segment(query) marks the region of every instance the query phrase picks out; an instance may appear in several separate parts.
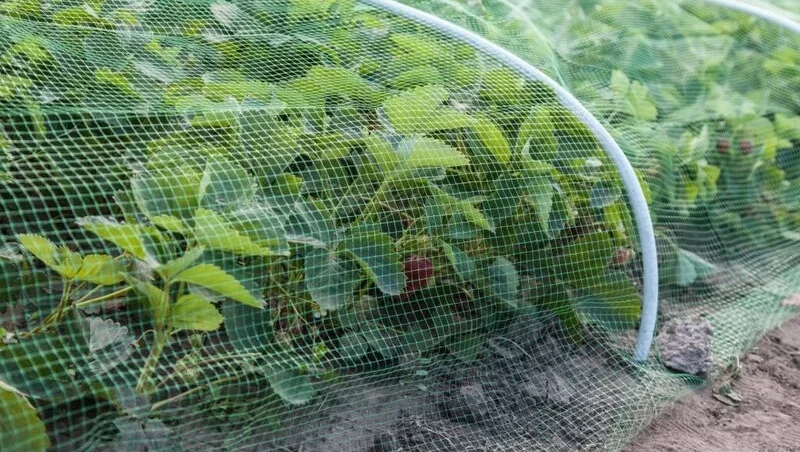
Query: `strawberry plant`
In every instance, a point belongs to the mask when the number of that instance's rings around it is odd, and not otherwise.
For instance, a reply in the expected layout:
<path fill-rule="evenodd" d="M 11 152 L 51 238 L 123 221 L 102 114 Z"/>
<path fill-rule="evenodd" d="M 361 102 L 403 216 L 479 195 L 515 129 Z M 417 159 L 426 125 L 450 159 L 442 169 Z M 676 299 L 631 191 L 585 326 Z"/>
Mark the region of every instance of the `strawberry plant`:
<path fill-rule="evenodd" d="M 166 408 L 186 403 L 217 403 L 223 388 L 247 379 L 269 388 L 269 399 L 292 405 L 308 404 L 324 381 L 370 365 L 392 364 L 406 357 L 449 353 L 466 362 L 474 358 L 474 345 L 503 328 L 520 309 L 535 309 L 559 317 L 577 339 L 585 323 L 613 329 L 634 327 L 639 315 L 640 296 L 627 270 L 635 261 L 632 221 L 615 169 L 590 131 L 542 84 L 524 79 L 465 46 L 427 32 L 388 14 L 357 8 L 349 1 L 267 3 L 255 1 L 181 8 L 176 4 L 174 14 L 151 14 L 151 4 L 122 9 L 100 1 L 84 7 L 15 2 L 3 6 L 0 24 L 10 37 L 0 43 L 0 102 L 4 123 L 0 161 L 4 241 L 1 307 L 22 317 L 5 323 L 0 353 L 0 375 L 15 389 L 14 404 L 32 403 L 41 413 L 68 410 L 71 402 L 90 400 L 129 428 L 148 429 L 154 421 L 128 409 L 122 394 L 142 399 L 152 413 L 170 417 Z M 629 116 L 652 119 L 654 107 L 643 85 L 616 75 Z M 25 360 L 46 349 L 46 370 Z M 35 379 L 51 381 L 53 390 L 40 390 Z"/>
<path fill-rule="evenodd" d="M 466 6 L 471 15 L 447 2 L 405 2 L 467 26 L 514 51 L 564 84 L 603 122 L 645 178 L 652 195 L 651 212 L 657 224 L 682 246 L 690 246 L 735 259 L 755 249 L 768 254 L 775 246 L 796 246 L 800 205 L 795 194 L 799 192 L 797 148 L 800 113 L 797 91 L 798 35 L 753 16 L 717 6 L 682 2 L 643 1 L 634 5 L 618 0 L 577 0 L 566 2 L 523 2 L 512 8 L 508 3 L 489 1 Z M 698 228 L 710 232 L 700 245 L 694 233 Z M 680 285 L 696 278 L 678 278 L 668 282 Z"/>

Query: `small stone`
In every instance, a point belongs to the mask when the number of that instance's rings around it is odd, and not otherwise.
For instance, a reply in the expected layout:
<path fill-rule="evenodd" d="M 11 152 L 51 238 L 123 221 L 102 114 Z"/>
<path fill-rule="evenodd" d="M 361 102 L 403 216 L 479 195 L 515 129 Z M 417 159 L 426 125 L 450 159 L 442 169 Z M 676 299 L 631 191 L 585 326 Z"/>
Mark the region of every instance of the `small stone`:
<path fill-rule="evenodd" d="M 759 364 L 764 362 L 764 358 L 762 356 L 754 354 L 752 354 L 747 358 L 749 361 L 754 363 Z"/>
<path fill-rule="evenodd" d="M 446 417 L 457 422 L 473 423 L 481 420 L 487 416 L 489 412 L 489 407 L 488 400 L 480 384 L 475 383 L 465 385 L 460 387 L 457 392 L 443 402 L 441 407 Z"/>
<path fill-rule="evenodd" d="M 698 318 L 674 320 L 666 324 L 657 339 L 661 360 L 667 368 L 676 371 L 699 376 L 705 376 L 712 368 L 712 351 L 713 329 L 707 319 L 699 317 Z"/>

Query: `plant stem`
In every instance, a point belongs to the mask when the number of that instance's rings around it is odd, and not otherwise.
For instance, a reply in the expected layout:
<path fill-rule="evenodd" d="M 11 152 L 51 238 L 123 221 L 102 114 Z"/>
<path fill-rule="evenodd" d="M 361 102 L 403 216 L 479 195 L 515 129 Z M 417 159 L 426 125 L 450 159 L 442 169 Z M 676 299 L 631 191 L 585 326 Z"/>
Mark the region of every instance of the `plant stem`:
<path fill-rule="evenodd" d="M 110 299 L 115 298 L 133 290 L 133 287 L 127 287 L 108 294 L 96 298 L 85 300 L 87 299 L 82 299 L 75 303 L 74 307 L 80 309 L 90 306 L 90 305 L 106 301 Z"/>
<path fill-rule="evenodd" d="M 167 343 L 169 336 L 163 331 L 156 331 L 155 340 L 152 348 L 138 379 L 136 388 L 137 392 L 144 393 L 150 392 L 152 390 L 152 386 L 149 381 L 150 377 L 155 370 L 158 361 Z"/>
<path fill-rule="evenodd" d="M 364 184 L 359 184 L 363 176 L 359 176 L 355 181 L 349 185 L 346 191 L 340 196 L 339 200 L 336 205 L 332 211 L 334 215 L 339 211 L 348 197 L 352 195 L 354 190 L 364 187 Z"/>
<path fill-rule="evenodd" d="M 164 406 L 177 401 L 192 394 L 200 391 L 206 388 L 205 386 L 198 386 L 177 395 L 164 400 L 153 404 L 150 409 L 152 411 L 156 411 Z M 239 380 L 248 374 L 243 374 L 241 375 L 233 376 L 220 379 L 213 382 L 208 385 L 207 386 L 211 386 L 213 384 L 221 384 Z"/>
<path fill-rule="evenodd" d="M 69 305 L 72 284 L 72 280 L 66 280 L 62 293 L 62 295 L 57 306 L 54 311 L 49 314 L 38 326 L 31 330 L 29 334 L 35 334 L 50 326 L 54 323 L 61 320 L 64 312 Z"/>
<path fill-rule="evenodd" d="M 103 287 L 98 285 L 99 286 L 96 286 L 85 294 L 80 299 L 76 301 L 76 305 L 87 299 L 93 295 Z M 77 289 L 76 290 L 80 289 L 80 285 Z"/>
<path fill-rule="evenodd" d="M 390 177 L 385 179 L 363 210 L 360 216 L 353 224 L 356 225 L 360 224 L 370 216 L 374 212 L 372 212 L 379 203 L 384 194 L 384 191 L 386 191 L 391 183 L 394 181 L 394 177 Z"/>
<path fill-rule="evenodd" d="M 253 359 L 263 359 L 264 355 L 260 353 L 244 353 L 242 354 L 238 354 L 227 356 L 216 356 L 203 360 L 197 361 L 193 363 L 198 368 L 203 365 L 213 364 L 219 362 L 233 361 L 232 366 L 244 359 L 252 358 Z M 177 377 L 174 372 L 161 380 L 155 387 L 158 388 L 163 386 L 168 382 L 176 379 Z"/>

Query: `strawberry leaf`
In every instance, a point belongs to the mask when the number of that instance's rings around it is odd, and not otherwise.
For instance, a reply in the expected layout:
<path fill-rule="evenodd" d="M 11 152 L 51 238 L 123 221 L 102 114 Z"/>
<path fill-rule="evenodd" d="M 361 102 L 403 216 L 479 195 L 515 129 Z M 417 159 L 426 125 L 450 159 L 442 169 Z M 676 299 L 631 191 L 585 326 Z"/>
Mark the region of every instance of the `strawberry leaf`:
<path fill-rule="evenodd" d="M 82 265 L 82 257 L 77 253 L 75 253 L 64 247 L 57 247 L 51 242 L 45 238 L 34 234 L 22 234 L 17 237 L 22 246 L 50 268 L 68 279 L 74 278 L 79 271 Z"/>
<path fill-rule="evenodd" d="M 314 302 L 324 309 L 332 311 L 342 307 L 353 297 L 353 292 L 358 279 L 358 274 L 357 270 L 351 261 L 340 259 L 325 249 L 311 249 L 305 257 L 304 265 L 305 271 L 305 285 Z"/>
<path fill-rule="evenodd" d="M 279 397 L 291 405 L 303 405 L 311 401 L 314 396 L 314 389 L 307 375 L 300 375 L 293 371 L 289 370 L 284 370 L 273 374 L 269 378 L 270 386 Z"/>
<path fill-rule="evenodd" d="M 140 231 L 138 225 L 120 223 L 112 219 L 101 217 L 85 217 L 77 221 L 79 225 L 100 237 L 116 245 L 123 250 L 137 258 L 145 260 L 149 257 L 144 244 L 140 235 Z"/>
<path fill-rule="evenodd" d="M 492 291 L 498 298 L 513 308 L 518 308 L 517 294 L 519 286 L 519 277 L 513 263 L 507 259 L 499 256 L 487 270 Z"/>
<path fill-rule="evenodd" d="M 207 264 L 200 264 L 181 272 L 172 280 L 176 282 L 184 282 L 196 285 L 210 290 L 231 299 L 252 307 L 259 308 L 264 308 L 264 301 L 257 299 L 244 288 L 239 281 L 215 265 Z"/>
<path fill-rule="evenodd" d="M 179 330 L 213 331 L 218 329 L 223 321 L 223 317 L 212 303 L 200 296 L 195 294 L 187 294 L 180 297 L 171 309 L 170 318 L 170 323 L 173 328 Z"/>
<path fill-rule="evenodd" d="M 0 431 L 0 445 L 4 450 L 17 451 L 43 452 L 49 448 L 51 444 L 45 426 L 33 405 L 27 400 L 23 394 L 4 382 L 0 381 Z"/>
<path fill-rule="evenodd" d="M 390 236 L 374 230 L 370 231 L 363 228 L 345 238 L 344 243 L 345 248 L 355 259 L 368 276 L 382 292 L 391 295 L 401 295 L 406 285 L 406 280 L 400 254 L 394 250 L 394 242 Z"/>
<path fill-rule="evenodd" d="M 92 254 L 84 257 L 80 270 L 75 276 L 75 279 L 81 280 L 104 286 L 108 286 L 116 284 L 123 281 L 122 266 L 119 262 L 114 260 L 111 256 L 105 255 L 96 255 Z"/>

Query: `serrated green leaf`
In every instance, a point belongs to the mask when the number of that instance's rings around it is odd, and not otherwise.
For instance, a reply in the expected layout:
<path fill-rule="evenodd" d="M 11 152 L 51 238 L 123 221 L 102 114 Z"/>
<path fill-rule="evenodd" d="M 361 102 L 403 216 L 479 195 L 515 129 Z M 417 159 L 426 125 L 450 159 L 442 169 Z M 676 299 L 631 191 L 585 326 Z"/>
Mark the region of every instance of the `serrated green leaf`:
<path fill-rule="evenodd" d="M 523 85 L 523 79 L 516 73 L 512 70 L 507 68 L 496 68 L 487 72 L 483 77 L 480 95 L 491 103 L 503 105 L 513 105 L 519 103 L 522 98 L 521 93 Z"/>
<path fill-rule="evenodd" d="M 29 79 L 10 75 L 0 75 L 0 99 L 9 98 L 28 91 L 33 86 L 33 82 Z"/>
<path fill-rule="evenodd" d="M 425 218 L 425 228 L 429 235 L 434 236 L 440 235 L 440 231 L 444 223 L 445 208 L 432 197 L 427 200 L 424 206 Z"/>
<path fill-rule="evenodd" d="M 390 295 L 400 295 L 404 290 L 406 283 L 406 279 L 400 254 L 394 250 L 394 242 L 390 236 L 376 231 L 371 232 L 366 231 L 347 236 L 343 242 L 346 249 L 356 260 L 369 277 L 383 293 Z"/>
<path fill-rule="evenodd" d="M 541 228 L 543 232 L 548 233 L 549 231 L 550 216 L 553 209 L 555 191 L 549 177 L 538 176 L 528 177 L 526 185 L 526 199 L 533 208 Z"/>
<path fill-rule="evenodd" d="M 621 98 L 626 96 L 630 89 L 630 81 L 628 77 L 622 71 L 618 70 L 613 70 L 611 79 L 610 86 L 612 91 L 616 96 Z"/>
<path fill-rule="evenodd" d="M 274 86 L 268 83 L 255 80 L 248 80 L 244 79 L 242 80 L 208 81 L 202 86 L 202 92 L 203 96 L 217 102 L 222 101 L 229 97 L 233 97 L 238 101 L 242 102 L 246 99 L 253 99 L 267 103 L 266 108 L 273 111 L 277 114 L 284 109 L 286 104 L 274 98 L 275 94 Z"/>
<path fill-rule="evenodd" d="M 658 116 L 658 111 L 656 105 L 651 101 L 649 99 L 647 95 L 648 90 L 646 86 L 638 82 L 634 82 L 631 86 L 631 91 L 628 100 L 632 114 L 636 117 L 644 121 L 655 121 Z"/>
<path fill-rule="evenodd" d="M 101 18 L 89 4 L 83 4 L 83 6 L 76 6 L 63 8 L 54 13 L 50 18 L 54 23 L 62 25 L 70 25 L 105 28 L 108 29 L 113 29 L 114 25 L 105 19 Z"/>
<path fill-rule="evenodd" d="M 114 86 L 123 93 L 128 96 L 136 98 L 140 97 L 137 91 L 132 86 L 130 82 L 124 74 L 116 72 L 106 68 L 100 68 L 95 71 L 95 77 L 98 82 Z"/>
<path fill-rule="evenodd" d="M 201 208 L 196 211 L 194 237 L 198 243 L 212 249 L 226 251 L 245 256 L 275 256 L 288 255 L 288 251 L 274 251 L 255 242 L 232 227 L 230 223 L 226 221 L 216 213 L 210 210 Z"/>
<path fill-rule="evenodd" d="M 45 238 L 34 234 L 22 234 L 17 237 L 22 246 L 50 268 L 68 279 L 72 279 L 80 270 L 82 263 L 82 257 L 77 253 L 75 253 L 64 247 L 57 247 L 51 242 Z"/>
<path fill-rule="evenodd" d="M 428 65 L 423 66 L 410 69 L 399 74 L 392 80 L 392 84 L 396 89 L 405 90 L 428 84 L 442 84 L 442 78 L 438 70 L 434 66 Z"/>
<path fill-rule="evenodd" d="M 400 163 L 400 157 L 390 143 L 381 138 L 374 135 L 369 135 L 363 138 L 367 151 L 372 157 L 381 169 L 384 174 L 391 174 Z"/>
<path fill-rule="evenodd" d="M 384 110 L 390 122 L 397 132 L 405 135 L 468 127 L 474 124 L 474 120 L 465 114 L 453 109 L 441 106 L 448 97 L 447 90 L 440 86 L 430 85 L 416 88 L 389 99 L 384 104 Z"/>
<path fill-rule="evenodd" d="M 252 203 L 256 190 L 256 182 L 240 165 L 222 158 L 212 156 L 208 160 L 202 177 L 200 181 L 198 197 L 200 201 L 200 206 L 207 209 L 220 212 L 228 211 Z"/>
<path fill-rule="evenodd" d="M 435 139 L 423 137 L 414 137 L 401 142 L 398 148 L 398 152 L 404 156 L 404 166 L 409 169 L 426 168 L 448 168 L 468 165 L 469 161 L 464 154 L 442 141 Z"/>
<path fill-rule="evenodd" d="M 90 254 L 83 257 L 82 265 L 79 272 L 75 275 L 75 279 L 85 281 L 104 286 L 108 286 L 116 284 L 124 280 L 122 273 L 123 268 L 121 264 L 110 256 Z"/>
<path fill-rule="evenodd" d="M 325 249 L 317 248 L 311 250 L 306 254 L 304 263 L 305 285 L 314 302 L 324 309 L 332 311 L 344 306 L 352 299 L 355 286 L 358 281 L 358 271 L 351 262 L 340 259 Z"/>
<path fill-rule="evenodd" d="M 168 215 L 155 215 L 155 216 L 148 217 L 152 224 L 162 228 L 167 231 L 184 235 L 187 233 L 187 229 L 184 223 L 181 219 Z"/>
<path fill-rule="evenodd" d="M 147 259 L 148 255 L 140 234 L 140 230 L 137 225 L 120 223 L 113 219 L 102 217 L 85 217 L 78 220 L 79 225 L 100 237 L 116 245 L 133 256 L 143 260 Z"/>
<path fill-rule="evenodd" d="M 42 262 L 51 267 L 56 265 L 55 258 L 57 248 L 52 242 L 42 236 L 31 234 L 22 234 L 17 237 L 21 245 L 29 252 L 38 258 Z"/>
<path fill-rule="evenodd" d="M 275 393 L 283 400 L 292 405 L 304 405 L 312 400 L 315 392 L 308 376 L 304 375 L 300 375 L 293 371 L 289 370 L 285 370 L 272 374 L 269 378 L 270 386 Z"/>
<path fill-rule="evenodd" d="M 332 248 L 338 241 L 337 234 L 327 213 L 321 203 L 305 199 L 301 199 L 294 203 L 292 212 L 286 225 L 288 240 L 292 242 L 308 244 L 314 247 L 323 247 Z"/>
<path fill-rule="evenodd" d="M 512 153 L 507 139 L 505 135 L 495 123 L 487 118 L 475 118 L 474 123 L 470 127 L 471 129 L 479 139 L 484 148 L 493 155 L 496 161 L 504 165 L 510 162 Z"/>
<path fill-rule="evenodd" d="M 159 266 L 155 269 L 165 280 L 169 280 L 196 262 L 201 257 L 205 250 L 205 247 L 201 246 L 196 246 L 185 253 L 181 257 L 171 260 L 164 264 Z"/>
<path fill-rule="evenodd" d="M 189 94 L 189 95 L 177 98 L 174 102 L 176 110 L 185 116 L 191 126 L 195 128 L 233 128 L 237 123 L 237 119 L 241 111 L 241 107 L 238 101 L 234 97 L 229 97 L 220 102 L 215 102 L 199 94 Z"/>
<path fill-rule="evenodd" d="M 342 96 L 365 104 L 369 106 L 376 106 L 380 104 L 384 95 L 353 71 L 343 68 L 317 66 L 312 68 L 304 78 L 295 81 L 290 84 L 290 88 L 301 92 L 309 102 L 316 106 L 322 106 L 326 96 Z"/>
<path fill-rule="evenodd" d="M 263 248 L 269 249 L 276 255 L 288 255 L 289 249 L 287 234 L 284 225 L 284 218 L 263 203 L 255 203 L 231 212 L 227 216 L 229 224 L 236 230 Z"/>
<path fill-rule="evenodd" d="M 371 322 L 361 328 L 360 332 L 366 340 L 371 348 L 387 358 L 393 360 L 401 350 L 401 346 L 398 339 L 397 334 L 393 333 L 386 328 L 375 322 Z"/>
<path fill-rule="evenodd" d="M 131 182 L 134 198 L 140 211 L 149 218 L 160 216 L 169 216 L 185 220 L 192 218 L 199 204 L 199 190 L 201 175 L 187 167 L 178 166 L 168 169 L 160 169 L 149 172 L 144 172 L 135 176 Z"/>
<path fill-rule="evenodd" d="M 441 246 L 446 256 L 456 271 L 461 280 L 467 282 L 476 278 L 477 268 L 473 259 L 465 252 L 456 246 L 443 242 Z"/>
<path fill-rule="evenodd" d="M 210 290 L 231 299 L 252 307 L 259 308 L 263 308 L 265 302 L 256 298 L 245 289 L 240 282 L 217 266 L 209 264 L 200 264 L 183 271 L 174 277 L 173 281 L 190 283 Z"/>
<path fill-rule="evenodd" d="M 519 286 L 519 277 L 513 263 L 507 259 L 499 256 L 487 270 L 492 290 L 495 296 L 513 308 L 518 308 L 517 294 Z"/>
<path fill-rule="evenodd" d="M 23 57 L 35 65 L 44 64 L 52 60 L 52 57 L 45 45 L 46 41 L 37 36 L 28 35 L 10 46 L 6 55 L 7 58 Z"/>
<path fill-rule="evenodd" d="M 209 301 L 196 294 L 187 294 L 180 297 L 171 309 L 170 325 L 177 330 L 213 331 L 218 329 L 223 322 L 223 318 L 215 306 Z"/>
<path fill-rule="evenodd" d="M 558 142 L 555 136 L 555 126 L 553 122 L 552 114 L 551 110 L 545 107 L 537 107 L 526 117 L 524 122 L 520 126 L 516 144 L 514 147 L 516 153 L 524 154 L 529 159 L 543 160 L 548 161 L 553 158 L 558 150 Z"/>
<path fill-rule="evenodd" d="M 297 157 L 300 152 L 302 143 L 302 128 L 292 125 L 288 125 L 277 117 L 277 112 L 268 108 L 258 110 L 244 111 L 238 118 L 238 139 L 239 149 L 237 153 L 237 161 L 257 177 L 260 182 L 265 185 L 281 174 Z"/>
<path fill-rule="evenodd" d="M 26 400 L 25 396 L 0 380 L 0 450 L 12 452 L 45 452 L 51 445 L 45 425 L 39 417 L 36 409 Z"/>
<path fill-rule="evenodd" d="M 786 140 L 800 140 L 800 116 L 793 116 L 789 117 L 778 113 L 775 117 L 775 130 L 779 137 Z"/>
<path fill-rule="evenodd" d="M 490 221 L 493 227 L 498 227 L 502 222 L 516 213 L 519 205 L 526 192 L 523 181 L 521 178 L 511 174 L 504 174 L 494 181 L 493 191 L 489 198 L 481 203 L 480 209 Z"/>
<path fill-rule="evenodd" d="M 460 200 L 438 188 L 433 187 L 432 192 L 433 196 L 437 203 L 444 207 L 446 213 L 453 215 L 454 218 L 460 217 L 472 224 L 484 230 L 493 231 L 493 227 L 480 210 L 473 206 L 471 202 L 467 200 Z"/>
<path fill-rule="evenodd" d="M 133 346 L 135 339 L 128 328 L 110 319 L 103 319 L 99 317 L 85 317 L 89 332 L 88 346 L 90 355 L 89 360 L 89 366 L 96 375 L 106 374 L 123 362 L 126 362 L 134 351 Z"/>
<path fill-rule="evenodd" d="M 447 51 L 435 40 L 427 39 L 423 36 L 412 33 L 393 33 L 390 38 L 395 47 L 392 50 L 393 57 L 404 65 L 413 66 L 419 66 L 435 62 L 443 57 L 441 52 Z"/>

